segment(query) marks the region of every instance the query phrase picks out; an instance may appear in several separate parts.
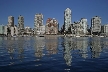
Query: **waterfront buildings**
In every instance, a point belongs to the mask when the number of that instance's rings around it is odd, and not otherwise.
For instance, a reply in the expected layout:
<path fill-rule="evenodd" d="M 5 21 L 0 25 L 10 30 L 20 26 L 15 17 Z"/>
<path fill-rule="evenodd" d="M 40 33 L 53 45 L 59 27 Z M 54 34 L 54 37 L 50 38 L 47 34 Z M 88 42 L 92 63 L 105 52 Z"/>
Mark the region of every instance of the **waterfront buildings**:
<path fill-rule="evenodd" d="M 43 25 L 39 27 L 38 34 L 42 35 L 45 34 L 45 25 Z"/>
<path fill-rule="evenodd" d="M 45 32 L 47 34 L 57 34 L 58 32 L 58 21 L 54 18 L 48 18 L 46 23 Z"/>
<path fill-rule="evenodd" d="M 81 20 L 73 23 L 72 25 L 71 23 L 71 33 L 77 35 L 86 35 L 87 33 L 87 19 L 83 18 L 81 18 Z"/>
<path fill-rule="evenodd" d="M 25 27 L 25 34 L 27 35 L 31 35 L 33 31 L 32 32 L 32 28 L 28 27 Z"/>
<path fill-rule="evenodd" d="M 13 26 L 15 27 L 11 27 L 11 36 L 17 36 L 18 34 L 18 30 L 17 26 Z"/>
<path fill-rule="evenodd" d="M 83 27 L 80 21 L 76 22 L 73 23 L 74 33 L 76 35 L 82 35 L 84 30 L 83 31 Z"/>
<path fill-rule="evenodd" d="M 8 30 L 6 29 L 8 29 L 7 25 L 5 26 L 4 27 L 4 33 L 7 37 L 8 32 L 7 34 Z"/>
<path fill-rule="evenodd" d="M 21 35 L 19 34 L 23 35 L 24 31 L 24 17 L 20 15 L 18 18 L 18 34 Z"/>
<path fill-rule="evenodd" d="M 104 33 L 108 33 L 108 24 L 107 24 L 105 25 L 104 26 Z"/>
<path fill-rule="evenodd" d="M 14 35 L 18 36 L 18 28 L 15 24 L 14 29 Z"/>
<path fill-rule="evenodd" d="M 14 27 L 14 17 L 13 16 L 9 16 L 8 19 L 8 27 Z"/>
<path fill-rule="evenodd" d="M 44 27 L 43 24 L 43 14 L 39 13 L 38 12 L 35 16 L 34 23 L 34 28 L 35 32 L 34 30 L 35 34 L 41 34 L 42 30 L 43 29 L 40 29 Z M 41 26 L 42 26 L 43 27 L 41 27 Z"/>
<path fill-rule="evenodd" d="M 36 15 L 35 13 L 34 24 L 34 29 L 29 28 L 31 27 L 25 27 L 24 29 L 24 17 L 20 15 L 19 14 L 18 21 L 18 26 L 15 26 L 14 23 L 14 18 L 13 16 L 9 16 L 8 18 L 8 22 L 7 26 L 4 26 L 4 32 L 2 31 L 3 29 L 1 25 L 0 27 L 0 31 L 1 35 L 3 32 L 5 35 L 9 35 L 13 36 L 15 35 L 19 35 L 23 36 L 26 32 L 26 34 L 41 35 L 45 34 L 52 35 L 60 34 L 58 33 L 59 31 L 59 25 L 58 21 L 54 18 L 48 18 L 46 22 L 46 25 L 43 25 L 43 14 L 41 13 L 37 13 Z M 76 35 L 80 36 L 78 35 L 85 36 L 87 34 L 98 35 L 106 34 L 107 36 L 108 32 L 108 25 L 105 25 L 101 26 L 101 17 L 96 16 L 91 19 L 91 25 L 90 29 L 88 29 L 87 20 L 86 18 L 81 18 L 81 20 L 73 23 L 71 21 L 71 11 L 68 7 L 64 12 L 64 23 L 62 27 L 60 32 L 63 34 L 71 34 L 75 36 Z"/>
<path fill-rule="evenodd" d="M 0 33 L 1 35 L 4 34 L 4 25 L 0 25 Z"/>
<path fill-rule="evenodd" d="M 15 36 L 14 35 L 15 30 L 14 27 L 11 27 L 11 36 Z"/>
<path fill-rule="evenodd" d="M 106 25 L 103 25 L 102 29 L 103 27 L 102 31 L 103 29 L 103 34 L 106 36 L 108 36 L 108 24 L 104 24 Z"/>
<path fill-rule="evenodd" d="M 70 28 L 71 22 L 71 10 L 68 8 L 67 8 L 64 13 L 64 30 L 65 32 L 68 31 L 69 26 Z"/>
<path fill-rule="evenodd" d="M 101 30 L 101 17 L 96 16 L 92 18 L 91 21 L 91 34 L 100 34 Z"/>
<path fill-rule="evenodd" d="M 87 19 L 83 18 L 81 18 L 80 22 L 82 26 L 83 30 L 83 34 L 86 35 L 87 33 Z"/>
<path fill-rule="evenodd" d="M 20 15 L 18 18 L 18 28 L 20 29 L 24 29 L 24 17 Z"/>

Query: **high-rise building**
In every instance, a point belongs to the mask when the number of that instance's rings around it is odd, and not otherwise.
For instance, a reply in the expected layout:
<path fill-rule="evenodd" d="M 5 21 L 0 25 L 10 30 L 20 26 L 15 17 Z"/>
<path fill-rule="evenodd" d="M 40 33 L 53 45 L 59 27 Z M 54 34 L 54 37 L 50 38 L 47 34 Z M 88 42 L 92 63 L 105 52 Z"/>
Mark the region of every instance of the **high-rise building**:
<path fill-rule="evenodd" d="M 67 8 L 64 13 L 64 30 L 67 31 L 68 31 L 69 26 L 70 28 L 71 22 L 71 10 L 68 8 Z"/>
<path fill-rule="evenodd" d="M 24 29 L 24 17 L 20 15 L 18 18 L 18 28 L 20 29 Z"/>
<path fill-rule="evenodd" d="M 96 16 L 92 18 L 91 21 L 91 31 L 92 35 L 94 33 L 100 33 L 101 31 L 101 18 L 97 16 Z"/>
<path fill-rule="evenodd" d="M 82 18 L 80 22 L 83 28 L 83 33 L 86 34 L 87 32 L 87 19 L 83 18 Z"/>
<path fill-rule="evenodd" d="M 19 35 L 23 35 L 24 31 L 24 17 L 20 15 L 18 18 L 18 33 Z"/>
<path fill-rule="evenodd" d="M 42 27 L 43 25 L 43 15 L 40 13 L 39 13 L 35 15 L 34 23 L 34 27 L 35 33 L 36 35 L 39 30 L 41 25 Z"/>
<path fill-rule="evenodd" d="M 58 28 L 58 21 L 54 18 L 48 18 L 46 24 L 46 28 L 45 26 L 46 29 L 45 30 L 46 34 L 57 34 L 59 29 Z"/>
<path fill-rule="evenodd" d="M 13 16 L 9 16 L 8 19 L 8 27 L 14 27 L 14 17 Z"/>

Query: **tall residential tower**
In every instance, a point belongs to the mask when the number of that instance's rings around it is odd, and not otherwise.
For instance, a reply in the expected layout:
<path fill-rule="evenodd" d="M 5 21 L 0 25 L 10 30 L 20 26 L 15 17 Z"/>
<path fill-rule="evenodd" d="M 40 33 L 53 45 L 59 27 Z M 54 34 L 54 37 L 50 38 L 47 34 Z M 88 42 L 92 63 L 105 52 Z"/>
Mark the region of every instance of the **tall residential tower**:
<path fill-rule="evenodd" d="M 97 16 L 96 16 L 92 18 L 91 21 L 91 33 L 94 34 L 95 33 L 96 34 L 101 32 L 101 18 Z"/>
<path fill-rule="evenodd" d="M 70 28 L 71 22 L 71 10 L 68 8 L 67 8 L 64 13 L 64 30 L 67 31 L 68 31 L 69 26 Z"/>
<path fill-rule="evenodd" d="M 40 32 L 40 27 L 43 26 L 43 15 L 40 13 L 39 13 L 35 15 L 34 24 L 34 28 L 35 32 L 34 30 L 35 34 L 39 34 L 37 33 Z"/>
<path fill-rule="evenodd" d="M 23 35 L 24 31 L 24 17 L 20 15 L 18 18 L 18 34 Z"/>
<path fill-rule="evenodd" d="M 18 28 L 20 29 L 24 29 L 24 17 L 20 15 L 18 18 Z"/>
<path fill-rule="evenodd" d="M 14 17 L 13 16 L 9 16 L 8 19 L 8 27 L 14 27 Z"/>
<path fill-rule="evenodd" d="M 87 19 L 83 18 L 81 18 L 80 22 L 83 29 L 83 33 L 86 34 L 87 34 Z"/>

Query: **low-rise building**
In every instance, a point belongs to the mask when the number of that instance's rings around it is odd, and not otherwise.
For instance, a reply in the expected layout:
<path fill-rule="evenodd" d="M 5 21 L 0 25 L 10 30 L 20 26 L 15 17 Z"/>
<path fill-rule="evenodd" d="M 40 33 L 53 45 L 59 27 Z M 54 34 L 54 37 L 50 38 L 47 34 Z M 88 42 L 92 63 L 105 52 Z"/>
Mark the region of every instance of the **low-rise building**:
<path fill-rule="evenodd" d="M 4 33 L 7 37 L 8 32 L 7 34 L 8 30 L 7 28 L 9 28 L 6 26 L 8 25 L 4 26 Z"/>
<path fill-rule="evenodd" d="M 11 36 L 17 36 L 18 34 L 18 30 L 17 26 L 13 26 L 15 27 L 11 27 Z"/>
<path fill-rule="evenodd" d="M 83 33 L 83 28 L 80 22 L 81 21 L 77 22 L 74 22 L 73 25 L 74 34 L 77 35 L 82 35 Z"/>
<path fill-rule="evenodd" d="M 28 35 L 32 35 L 33 30 L 31 30 L 33 29 L 29 27 L 25 27 L 25 34 Z"/>
<path fill-rule="evenodd" d="M 11 27 L 11 36 L 15 36 L 14 35 L 15 30 L 14 27 Z"/>
<path fill-rule="evenodd" d="M 107 37 L 108 35 L 108 24 L 107 24 L 103 26 L 104 28 L 104 33 Z"/>
<path fill-rule="evenodd" d="M 0 25 L 0 34 L 4 34 L 4 25 Z"/>

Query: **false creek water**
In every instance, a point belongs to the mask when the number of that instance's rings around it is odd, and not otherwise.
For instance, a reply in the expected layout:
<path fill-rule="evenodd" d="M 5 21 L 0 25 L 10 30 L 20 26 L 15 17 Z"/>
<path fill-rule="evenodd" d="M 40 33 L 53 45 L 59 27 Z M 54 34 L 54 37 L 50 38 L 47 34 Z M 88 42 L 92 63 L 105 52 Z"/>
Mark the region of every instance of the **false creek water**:
<path fill-rule="evenodd" d="M 73 37 L 60 37 L 49 36 L 45 37 L 17 37 L 13 38 L 7 37 L 0 37 L 0 72 L 97 72 L 95 71 L 102 72 L 108 72 L 108 38 L 92 37 L 93 38 L 85 37 L 81 37 L 77 38 Z"/>

